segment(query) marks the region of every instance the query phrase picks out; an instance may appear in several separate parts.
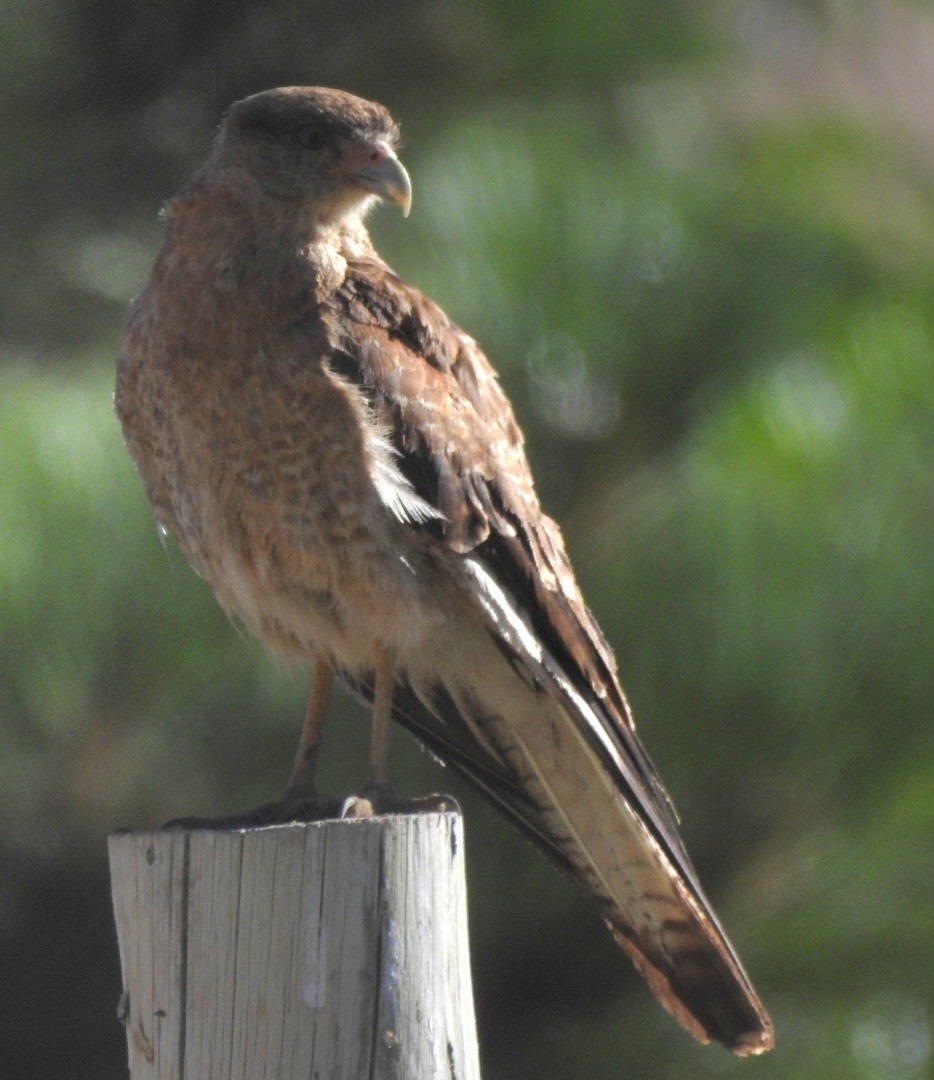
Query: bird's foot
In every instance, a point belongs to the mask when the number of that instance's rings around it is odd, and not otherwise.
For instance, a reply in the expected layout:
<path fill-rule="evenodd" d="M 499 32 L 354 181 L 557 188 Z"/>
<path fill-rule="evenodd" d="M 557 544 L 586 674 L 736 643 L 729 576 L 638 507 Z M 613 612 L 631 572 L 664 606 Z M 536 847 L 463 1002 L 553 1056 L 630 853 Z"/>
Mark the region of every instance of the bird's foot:
<path fill-rule="evenodd" d="M 180 817 L 167 822 L 162 828 L 207 831 L 220 831 L 264 827 L 298 822 L 305 823 L 326 820 L 373 817 L 382 815 L 460 812 L 459 805 L 451 795 L 434 794 L 415 799 L 399 799 L 387 788 L 368 784 L 360 793 L 343 799 L 315 793 L 307 794 L 287 793 L 281 798 L 229 816 L 209 817 Z"/>
<path fill-rule="evenodd" d="M 315 793 L 300 795 L 287 792 L 282 798 L 233 815 L 212 818 L 188 817 L 173 819 L 164 825 L 163 829 L 209 830 L 218 831 L 261 827 L 299 822 L 311 822 L 342 817 L 343 799 Z"/>
<path fill-rule="evenodd" d="M 340 814 L 341 818 L 363 818 L 388 815 L 460 812 L 459 805 L 451 795 L 434 794 L 415 799 L 400 799 L 394 796 L 390 789 L 381 785 L 367 784 L 359 794 L 348 797 L 343 803 Z"/>

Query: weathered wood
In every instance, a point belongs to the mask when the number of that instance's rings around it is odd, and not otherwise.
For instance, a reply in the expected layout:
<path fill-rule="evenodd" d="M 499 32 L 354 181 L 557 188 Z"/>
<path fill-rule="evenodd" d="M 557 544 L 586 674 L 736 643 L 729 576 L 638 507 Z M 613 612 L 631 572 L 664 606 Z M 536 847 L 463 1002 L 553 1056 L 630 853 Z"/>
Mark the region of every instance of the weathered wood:
<path fill-rule="evenodd" d="M 480 1080 L 468 952 L 461 818 L 445 813 L 297 824 L 259 829 L 115 834 L 109 841 L 113 897 L 124 985 L 121 1012 L 126 1022 L 131 1080 Z"/>

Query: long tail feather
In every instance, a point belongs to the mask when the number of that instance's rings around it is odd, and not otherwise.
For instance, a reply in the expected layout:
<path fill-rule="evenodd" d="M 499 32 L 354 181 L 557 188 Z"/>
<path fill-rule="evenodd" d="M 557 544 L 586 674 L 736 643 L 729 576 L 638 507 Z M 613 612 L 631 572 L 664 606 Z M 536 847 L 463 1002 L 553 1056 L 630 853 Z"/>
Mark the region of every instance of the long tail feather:
<path fill-rule="evenodd" d="M 414 672 L 396 686 L 393 712 L 428 748 L 460 772 L 531 837 L 598 904 L 613 935 L 648 982 L 661 1004 L 698 1040 L 717 1040 L 738 1055 L 758 1054 L 773 1046 L 772 1024 L 702 890 L 675 826 L 674 814 L 646 754 L 631 728 L 606 713 L 608 703 L 590 699 L 573 683 L 523 625 L 522 617 L 502 589 L 487 589 L 487 625 L 467 623 L 457 628 L 458 651 L 444 663 L 434 658 L 431 681 L 422 683 Z"/>

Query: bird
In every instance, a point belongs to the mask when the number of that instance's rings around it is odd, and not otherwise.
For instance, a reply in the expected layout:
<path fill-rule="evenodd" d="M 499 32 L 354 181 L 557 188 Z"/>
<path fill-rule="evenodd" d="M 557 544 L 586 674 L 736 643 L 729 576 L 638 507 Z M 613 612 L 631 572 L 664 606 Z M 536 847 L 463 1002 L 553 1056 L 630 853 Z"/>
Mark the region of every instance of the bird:
<path fill-rule="evenodd" d="M 665 1008 L 698 1040 L 719 1042 L 738 1055 L 760 1054 L 773 1046 L 773 1025 L 699 883 L 662 782 L 639 739 L 611 650 L 578 589 L 559 528 L 540 508 L 517 420 L 494 370 L 476 342 L 427 297 L 397 276 L 376 252 L 364 222 L 376 203 L 391 202 L 409 214 L 413 186 L 398 155 L 399 127 L 384 107 L 339 89 L 285 86 L 251 95 L 226 110 L 207 162 L 164 209 L 165 238 L 149 281 L 128 311 L 117 369 L 115 408 L 160 530 L 170 533 L 226 611 L 280 657 L 311 664 L 314 678 L 291 780 L 278 806 L 283 816 L 318 799 L 314 778 L 327 702 L 335 677 L 373 706 L 369 774 L 358 806 L 392 809 L 386 730 L 394 719 L 488 798 L 595 901 L 609 929 Z"/>

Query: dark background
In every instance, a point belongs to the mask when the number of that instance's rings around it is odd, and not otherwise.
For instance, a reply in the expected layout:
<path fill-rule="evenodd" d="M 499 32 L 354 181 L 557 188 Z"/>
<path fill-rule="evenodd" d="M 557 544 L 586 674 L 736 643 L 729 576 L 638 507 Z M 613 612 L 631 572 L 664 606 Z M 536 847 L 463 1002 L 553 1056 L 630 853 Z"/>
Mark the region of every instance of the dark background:
<path fill-rule="evenodd" d="M 105 835 L 117 826 L 150 826 L 181 813 L 229 812 L 274 796 L 286 776 L 306 694 L 306 673 L 284 671 L 232 628 L 172 545 L 161 546 L 111 412 L 112 366 L 126 302 L 142 286 L 161 236 L 156 211 L 204 157 L 221 109 L 242 94 L 289 83 L 336 85 L 385 102 L 403 124 L 416 201 L 408 223 L 387 209 L 373 223 L 381 252 L 484 344 L 521 417 L 545 507 L 562 522 L 585 592 L 614 646 L 642 733 L 672 792 L 703 878 L 777 1024 L 778 1050 L 749 1063 L 694 1044 L 661 1012 L 589 908 L 529 847 L 400 734 L 394 749 L 399 788 L 411 793 L 450 788 L 465 806 L 476 995 L 485 1080 L 717 1077 L 918 1080 L 932 1075 L 934 745 L 932 738 L 934 191 L 934 13 L 910 2 L 447 0 L 237 3 L 13 0 L 2 12 L 0 189 L 0 957 L 0 1073 L 19 1080 L 112 1080 L 126 1075 L 124 1038 L 115 1016 L 119 979 L 105 864 Z M 347 791 L 361 781 L 366 717 L 341 698 L 325 762 L 329 787 Z"/>

